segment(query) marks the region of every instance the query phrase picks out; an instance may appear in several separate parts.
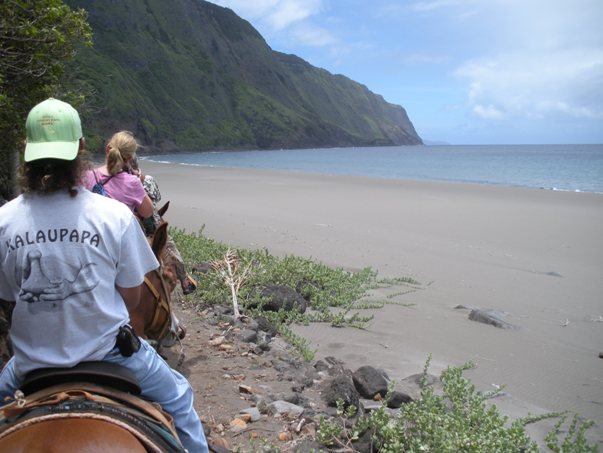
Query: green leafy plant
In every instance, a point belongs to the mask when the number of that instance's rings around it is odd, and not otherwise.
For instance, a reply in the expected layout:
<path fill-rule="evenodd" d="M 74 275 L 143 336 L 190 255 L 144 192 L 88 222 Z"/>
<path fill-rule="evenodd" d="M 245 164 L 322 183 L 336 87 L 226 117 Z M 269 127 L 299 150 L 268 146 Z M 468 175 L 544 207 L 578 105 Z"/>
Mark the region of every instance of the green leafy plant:
<path fill-rule="evenodd" d="M 293 256 L 275 257 L 264 250 L 237 250 L 237 268 L 245 271 L 237 274 L 244 277 L 244 285 L 236 282 L 237 272 L 231 274 L 225 264 L 217 267 L 217 263 L 225 263 L 225 259 L 231 251 L 230 247 L 203 236 L 203 229 L 194 235 L 178 229 L 171 229 L 170 233 L 176 242 L 185 261 L 194 269 L 201 263 L 207 263 L 206 272 L 198 276 L 199 286 L 195 296 L 200 304 L 215 305 L 234 304 L 249 313 L 265 316 L 277 326 L 288 326 L 294 323 L 307 324 L 311 322 L 324 322 L 336 327 L 351 327 L 364 329 L 372 319 L 372 315 L 361 315 L 359 310 L 378 309 L 391 301 L 376 301 L 367 299 L 371 289 L 395 285 L 419 284 L 415 280 L 408 278 L 392 279 L 388 281 L 378 280 L 376 272 L 369 267 L 354 273 L 340 268 L 332 268 L 314 260 Z M 261 306 L 265 303 L 257 289 L 269 285 L 283 285 L 292 288 L 308 302 L 308 311 L 303 314 L 293 310 L 276 314 L 263 311 Z M 294 335 L 291 329 L 283 328 L 283 336 L 308 360 L 314 355 L 306 342 Z"/>
<path fill-rule="evenodd" d="M 561 430 L 567 419 L 567 414 L 560 414 L 560 418 L 553 429 L 547 434 L 545 441 L 548 448 L 555 453 L 595 453 L 599 451 L 596 445 L 589 445 L 585 435 L 586 431 L 595 424 L 592 420 L 581 422 L 576 414 L 572 418 L 564 438 L 560 439 Z"/>
<path fill-rule="evenodd" d="M 71 9 L 61 0 L 39 0 L 33 1 L 0 1 L 0 196 L 8 199 L 13 196 L 18 155 L 24 136 L 25 117 L 31 108 L 48 97 L 60 94 L 63 99 L 79 106 L 81 99 L 75 93 L 61 93 L 60 86 L 63 79 L 65 64 L 75 56 L 80 44 L 91 46 L 92 31 L 87 21 L 87 13 L 81 9 Z"/>
<path fill-rule="evenodd" d="M 334 446 L 345 449 L 346 452 L 353 448 L 353 442 L 358 440 L 360 433 L 357 426 L 346 430 L 347 420 L 351 419 L 357 415 L 357 408 L 352 405 L 345 406 L 344 402 L 339 399 L 336 403 L 337 411 L 337 418 L 333 420 L 328 420 L 322 415 L 319 423 L 320 429 L 317 433 L 316 440 L 326 446 Z"/>
<path fill-rule="evenodd" d="M 551 413 L 536 417 L 529 417 L 509 422 L 508 417 L 501 415 L 494 404 L 488 401 L 503 389 L 485 393 L 478 392 L 473 384 L 463 376 L 463 372 L 473 367 L 471 362 L 458 367 L 449 367 L 441 373 L 443 389 L 441 394 L 437 394 L 432 385 L 427 384 L 428 359 L 423 373 L 421 398 L 404 405 L 393 418 L 387 411 L 386 406 L 393 390 L 392 384 L 382 406 L 368 415 L 357 419 L 352 423 L 348 420 L 321 420 L 317 438 L 325 445 L 348 444 L 362 433 L 370 431 L 373 444 L 379 453 L 424 452 L 442 453 L 465 452 L 470 453 L 493 452 L 540 452 L 538 445 L 526 434 L 525 425 L 548 418 L 557 417 L 559 413 Z M 565 420 L 564 415 L 546 438 L 548 448 L 557 453 L 597 452 L 597 447 L 588 444 L 584 433 L 594 423 L 589 421 L 582 423 L 575 416 L 566 435 L 559 446 L 558 436 Z"/>

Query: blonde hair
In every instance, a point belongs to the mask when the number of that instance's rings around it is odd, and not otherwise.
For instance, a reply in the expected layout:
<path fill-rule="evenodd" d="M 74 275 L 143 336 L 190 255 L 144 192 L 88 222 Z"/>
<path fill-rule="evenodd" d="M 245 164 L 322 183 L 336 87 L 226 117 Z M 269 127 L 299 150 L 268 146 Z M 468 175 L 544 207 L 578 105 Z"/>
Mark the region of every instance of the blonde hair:
<path fill-rule="evenodd" d="M 138 147 L 138 144 L 132 133 L 128 131 L 121 131 L 114 134 L 107 144 L 108 150 L 106 162 L 107 169 L 110 175 L 114 175 L 126 169 L 127 167 L 127 163 L 135 154 Z"/>

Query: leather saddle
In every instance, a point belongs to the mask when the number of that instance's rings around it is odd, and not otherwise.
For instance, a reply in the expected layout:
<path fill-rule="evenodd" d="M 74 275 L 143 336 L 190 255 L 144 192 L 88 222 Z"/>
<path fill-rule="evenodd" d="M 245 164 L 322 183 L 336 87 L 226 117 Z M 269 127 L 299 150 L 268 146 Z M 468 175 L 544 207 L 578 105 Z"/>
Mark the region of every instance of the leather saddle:
<path fill-rule="evenodd" d="M 178 439 L 172 417 L 162 410 L 160 406 L 140 396 L 141 389 L 134 375 L 127 369 L 119 365 L 106 362 L 83 362 L 72 368 L 48 368 L 36 370 L 28 374 L 12 402 L 0 407 L 0 442 L 12 433 L 36 424 L 60 419 L 67 420 L 72 418 L 98 420 L 120 426 L 138 438 L 149 452 L 171 452 L 184 453 L 185 451 Z"/>
<path fill-rule="evenodd" d="M 140 395 L 141 389 L 135 376 L 126 368 L 113 363 L 100 361 L 91 361 L 89 362 L 82 362 L 71 368 L 45 368 L 35 370 L 27 374 L 20 388 L 24 395 L 28 395 L 49 387 L 70 382 L 87 382 L 112 388 L 117 390 L 135 395 Z"/>

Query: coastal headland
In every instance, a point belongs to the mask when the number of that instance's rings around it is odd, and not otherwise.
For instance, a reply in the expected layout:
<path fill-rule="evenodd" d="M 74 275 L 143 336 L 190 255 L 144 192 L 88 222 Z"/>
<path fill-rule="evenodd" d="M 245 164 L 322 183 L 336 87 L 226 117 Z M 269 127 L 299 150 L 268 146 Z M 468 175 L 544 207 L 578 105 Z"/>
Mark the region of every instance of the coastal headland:
<path fill-rule="evenodd" d="M 564 192 L 485 185 L 408 181 L 296 173 L 189 166 L 142 161 L 141 169 L 157 178 L 164 201 L 171 201 L 167 218 L 171 225 L 195 233 L 203 227 L 203 235 L 240 248 L 265 248 L 274 255 L 298 255 L 354 271 L 370 265 L 383 277 L 410 276 L 420 282 L 419 288 L 401 296 L 396 303 L 370 312 L 375 316 L 368 329 L 336 329 L 320 324 L 296 327 L 296 331 L 310 340 L 319 357 L 336 356 L 353 369 L 366 364 L 384 368 L 392 379 L 401 379 L 422 370 L 429 353 L 432 357 L 430 372 L 437 374 L 447 366 L 473 361 L 477 367 L 466 374 L 479 388 L 486 391 L 505 384 L 505 394 L 494 402 L 502 411 L 512 416 L 569 410 L 599 423 L 592 431 L 600 443 L 603 438 L 603 361 L 598 354 L 603 351 L 603 204 L 602 194 Z M 468 314 L 473 308 L 496 310 L 513 328 L 503 329 L 470 320 Z"/>

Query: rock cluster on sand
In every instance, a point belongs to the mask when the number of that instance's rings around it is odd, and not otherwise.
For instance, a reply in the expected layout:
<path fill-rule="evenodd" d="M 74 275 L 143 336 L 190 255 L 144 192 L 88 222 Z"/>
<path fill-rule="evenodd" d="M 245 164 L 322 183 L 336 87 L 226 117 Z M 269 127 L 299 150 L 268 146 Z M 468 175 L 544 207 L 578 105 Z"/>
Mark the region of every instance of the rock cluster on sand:
<path fill-rule="evenodd" d="M 275 450 L 299 453 L 330 450 L 314 441 L 322 417 L 329 419 L 337 416 L 337 401 L 342 401 L 345 406 L 353 405 L 361 415 L 381 407 L 392 382 L 386 372 L 372 366 L 363 366 L 353 372 L 343 362 L 334 357 L 328 357 L 310 363 L 297 358 L 292 348 L 276 335 L 276 328 L 264 318 L 253 319 L 244 317 L 236 322 L 229 318 L 229 311 L 220 306 L 203 312 L 207 329 L 196 331 L 207 339 L 210 351 L 204 350 L 204 360 L 214 360 L 220 355 L 228 365 L 221 365 L 223 373 L 216 384 L 219 394 L 213 386 L 205 398 L 200 398 L 201 413 L 210 443 L 220 452 L 238 448 L 242 451 L 253 451 L 250 446 L 255 442 L 265 441 L 275 446 Z M 420 397 L 421 373 L 396 382 L 388 402 L 388 411 L 392 411 L 404 404 Z M 202 370 L 198 385 L 191 369 L 188 374 L 194 387 L 208 387 L 207 374 L 203 380 Z M 353 446 L 358 452 L 371 451 L 370 439 L 364 439 Z M 427 374 L 428 383 L 437 385 L 440 379 Z M 189 357 L 186 363 L 197 359 Z M 208 401 L 214 402 L 209 410 Z"/>

